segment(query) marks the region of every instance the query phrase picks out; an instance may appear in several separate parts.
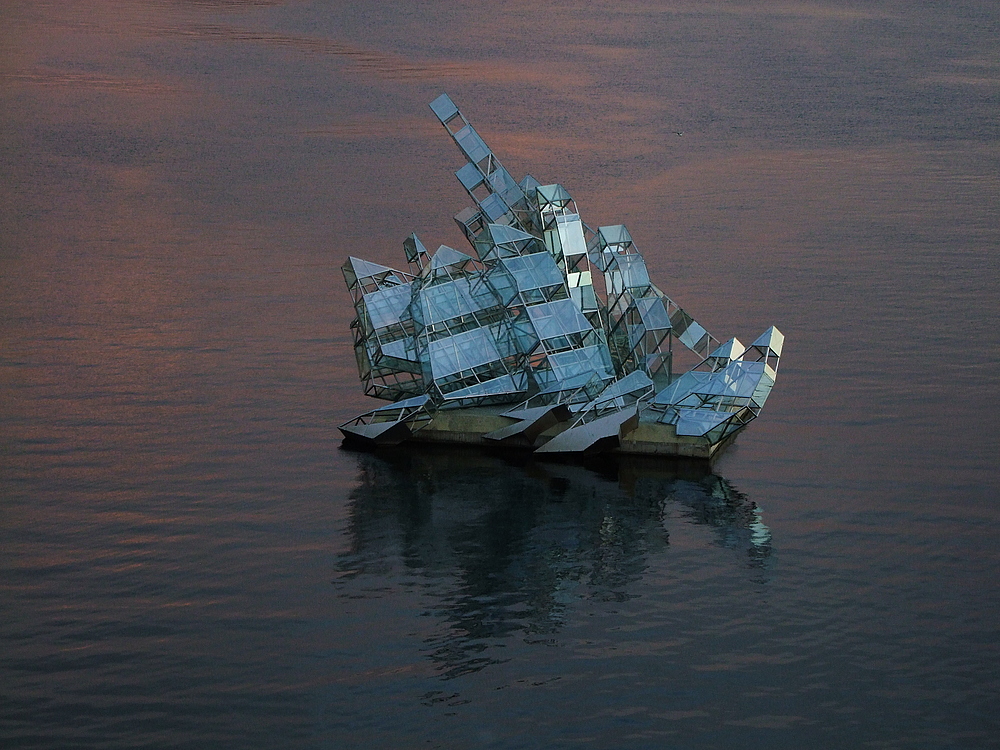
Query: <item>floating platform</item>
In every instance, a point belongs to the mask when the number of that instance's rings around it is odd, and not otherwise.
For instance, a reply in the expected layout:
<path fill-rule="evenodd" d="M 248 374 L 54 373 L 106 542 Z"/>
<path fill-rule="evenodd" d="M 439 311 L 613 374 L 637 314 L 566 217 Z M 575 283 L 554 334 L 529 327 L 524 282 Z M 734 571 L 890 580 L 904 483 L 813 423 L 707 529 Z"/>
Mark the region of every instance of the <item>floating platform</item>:
<path fill-rule="evenodd" d="M 575 454 L 591 457 L 596 454 L 677 457 L 711 461 L 736 437 L 734 433 L 729 440 L 711 442 L 702 437 L 677 435 L 675 425 L 658 423 L 629 413 L 617 424 L 599 426 L 587 434 L 588 445 L 574 444 L 564 451 L 543 450 L 556 438 L 569 430 L 572 424 L 569 419 L 546 421 L 539 429 L 525 431 L 522 426 L 525 420 L 503 415 L 504 407 L 488 406 L 436 411 L 433 418 L 414 431 L 401 422 L 389 423 L 375 434 L 353 428 L 349 423 L 340 427 L 346 442 L 352 446 L 368 450 L 407 443 L 474 446 L 487 449 L 537 453 L 538 457 Z"/>

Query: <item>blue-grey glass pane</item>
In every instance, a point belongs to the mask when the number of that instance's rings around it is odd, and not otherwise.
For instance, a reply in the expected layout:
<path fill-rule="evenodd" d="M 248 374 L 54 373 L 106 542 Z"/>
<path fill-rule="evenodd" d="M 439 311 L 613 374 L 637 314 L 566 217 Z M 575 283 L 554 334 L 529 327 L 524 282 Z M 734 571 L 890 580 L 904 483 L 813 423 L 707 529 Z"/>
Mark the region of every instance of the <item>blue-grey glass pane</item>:
<path fill-rule="evenodd" d="M 414 232 L 403 243 L 405 254 L 408 262 L 416 262 L 423 255 L 427 254 L 426 248 Z"/>
<path fill-rule="evenodd" d="M 635 304 L 639 312 L 643 324 L 647 330 L 654 331 L 659 331 L 666 330 L 671 328 L 671 324 L 662 298 L 656 297 L 642 298 L 635 300 Z"/>
<path fill-rule="evenodd" d="M 506 375 L 496 378 L 456 391 L 448 393 L 446 398 L 450 400 L 468 398 L 474 398 L 522 393 L 526 390 L 526 376 L 522 373 L 516 373 L 512 375 Z"/>
<path fill-rule="evenodd" d="M 379 344 L 382 355 L 398 359 L 416 362 L 417 358 L 414 338 L 409 337 L 393 341 Z"/>
<path fill-rule="evenodd" d="M 424 314 L 423 319 L 426 324 L 437 323 L 471 313 L 481 308 L 475 302 L 470 289 L 468 280 L 460 278 L 453 281 L 423 288 L 420 292 L 419 297 Z"/>
<path fill-rule="evenodd" d="M 442 94 L 433 101 L 429 106 L 441 122 L 446 121 L 458 112 L 458 108 L 453 102 L 447 94 Z"/>
<path fill-rule="evenodd" d="M 500 301 L 495 291 L 487 284 L 482 276 L 476 275 L 470 283 L 470 294 L 477 310 L 485 310 L 499 305 Z"/>
<path fill-rule="evenodd" d="M 533 326 L 530 322 L 530 319 L 525 316 L 521 316 L 512 323 L 512 332 L 516 339 L 520 351 L 526 354 L 534 350 L 539 342 L 537 335 Z"/>
<path fill-rule="evenodd" d="M 653 384 L 647 375 L 641 371 L 636 370 L 608 386 L 599 396 L 597 400 L 602 401 L 618 397 L 632 392 L 638 390 L 647 388 Z"/>
<path fill-rule="evenodd" d="M 380 274 L 394 272 L 392 268 L 361 259 L 352 256 L 348 258 L 354 274 L 357 279 L 372 277 Z"/>
<path fill-rule="evenodd" d="M 763 407 L 774 385 L 774 379 L 765 371 L 762 375 L 751 397 L 750 397 L 758 407 Z"/>
<path fill-rule="evenodd" d="M 480 207 L 487 216 L 490 221 L 494 221 L 504 215 L 508 211 L 508 207 L 499 194 L 493 193 L 486 198 L 480 203 Z"/>
<path fill-rule="evenodd" d="M 557 227 L 563 253 L 567 256 L 575 256 L 585 254 L 587 251 L 582 222 L 576 213 L 557 217 Z"/>
<path fill-rule="evenodd" d="M 622 276 L 624 286 L 627 288 L 633 288 L 649 286 L 650 282 L 644 259 L 637 253 L 630 253 L 615 256 L 617 267 Z"/>
<path fill-rule="evenodd" d="M 541 389 L 539 393 L 547 394 L 562 391 L 572 391 L 586 387 L 580 397 L 586 400 L 590 400 L 589 392 L 594 391 L 594 395 L 602 389 L 602 384 L 609 376 L 602 377 L 602 374 L 594 372 L 588 372 L 565 379 L 561 380 L 555 380 Z"/>
<path fill-rule="evenodd" d="M 676 424 L 676 434 L 686 436 L 703 436 L 712 429 L 733 416 L 732 413 L 703 409 L 691 409 L 683 408 L 678 410 L 679 415 Z"/>
<path fill-rule="evenodd" d="M 564 277 L 552 258 L 547 252 L 533 254 L 504 259 L 502 262 L 504 266 L 513 276 L 520 290 L 535 289 L 562 284 L 564 281 Z"/>
<path fill-rule="evenodd" d="M 498 302 L 506 307 L 517 295 L 517 286 L 514 277 L 504 268 L 502 264 L 497 264 L 488 271 L 486 279 L 498 297 Z"/>
<path fill-rule="evenodd" d="M 547 339 L 568 334 L 593 330 L 591 325 L 570 298 L 553 302 L 535 305 L 528 308 L 529 315 L 537 333 L 541 339 Z"/>
<path fill-rule="evenodd" d="M 515 227 L 505 225 L 491 224 L 488 227 L 493 240 L 497 244 L 522 242 L 534 240 L 533 236 Z"/>
<path fill-rule="evenodd" d="M 679 338 L 684 345 L 693 349 L 707 332 L 701 325 L 693 320 L 688 327 Z"/>
<path fill-rule="evenodd" d="M 371 411 L 376 412 L 394 410 L 400 410 L 408 408 L 415 408 L 427 404 L 431 398 L 426 394 L 395 402 Z"/>
<path fill-rule="evenodd" d="M 632 238 L 624 225 L 613 225 L 599 228 L 599 233 L 608 244 L 626 244 L 631 242 Z"/>
<path fill-rule="evenodd" d="M 501 358 L 517 356 L 522 351 L 519 346 L 511 326 L 505 322 L 487 327 L 493 339 Z"/>
<path fill-rule="evenodd" d="M 529 174 L 524 177 L 520 182 L 519 185 L 522 191 L 526 195 L 533 195 L 533 192 L 541 185 L 534 177 Z"/>
<path fill-rule="evenodd" d="M 695 392 L 703 394 L 747 398 L 751 397 L 764 374 L 764 362 L 747 362 L 738 360 L 731 363 L 720 372 L 712 374 L 711 380 Z"/>
<path fill-rule="evenodd" d="M 640 324 L 626 324 L 627 334 L 629 345 L 629 350 L 634 349 L 643 337 L 646 332 L 646 330 L 644 326 Z"/>
<path fill-rule="evenodd" d="M 501 195 L 509 205 L 515 204 L 524 197 L 520 188 L 504 167 L 498 167 L 489 177 L 489 181 L 493 191 L 500 193 Z"/>
<path fill-rule="evenodd" d="M 577 349 L 573 349 L 549 355 L 548 360 L 552 369 L 560 381 L 564 381 L 565 387 L 569 387 L 581 377 L 597 373 L 602 377 L 610 377 L 610 360 L 604 347 L 600 346 L 590 346 Z"/>
<path fill-rule="evenodd" d="M 591 244 L 588 248 L 588 257 L 591 263 L 603 272 L 607 272 L 613 256 L 612 252 L 601 251 Z"/>
<path fill-rule="evenodd" d="M 753 342 L 750 346 L 764 347 L 768 347 L 776 354 L 780 356 L 782 349 L 784 338 L 783 334 L 779 330 L 772 326 Z"/>
<path fill-rule="evenodd" d="M 381 289 L 364 295 L 364 302 L 373 328 L 378 329 L 398 322 L 404 317 L 405 311 L 410 302 L 412 287 L 411 283 Z"/>
<path fill-rule="evenodd" d="M 471 330 L 438 340 L 429 342 L 429 354 L 434 378 L 436 379 L 491 362 L 499 360 L 500 356 L 492 337 L 488 331 L 480 328 Z"/>
<path fill-rule="evenodd" d="M 567 202 L 571 200 L 571 196 L 562 185 L 556 184 L 540 186 L 536 188 L 539 199 L 546 202 L 558 204 Z"/>
<path fill-rule="evenodd" d="M 570 290 L 572 298 L 577 306 L 586 311 L 593 311 L 598 309 L 597 298 L 593 285 L 589 285 L 574 288 Z"/>
<path fill-rule="evenodd" d="M 488 156 L 491 152 L 485 143 L 471 125 L 467 125 L 454 134 L 455 139 L 459 146 L 471 162 L 477 163 Z"/>
<path fill-rule="evenodd" d="M 670 405 L 679 403 L 702 386 L 711 379 L 712 375 L 708 373 L 696 371 L 689 371 L 668 386 L 657 393 L 651 402 L 658 405 Z"/>
<path fill-rule="evenodd" d="M 732 360 L 741 356 L 746 349 L 737 338 L 734 337 L 719 346 L 712 352 L 710 356 L 715 358 Z"/>
<path fill-rule="evenodd" d="M 430 264 L 430 268 L 443 268 L 447 266 L 462 266 L 471 259 L 471 256 L 449 247 L 445 245 L 441 245 L 431 257 Z"/>
<path fill-rule="evenodd" d="M 470 191 L 483 182 L 483 175 L 474 163 L 469 162 L 455 174 L 463 186 Z"/>

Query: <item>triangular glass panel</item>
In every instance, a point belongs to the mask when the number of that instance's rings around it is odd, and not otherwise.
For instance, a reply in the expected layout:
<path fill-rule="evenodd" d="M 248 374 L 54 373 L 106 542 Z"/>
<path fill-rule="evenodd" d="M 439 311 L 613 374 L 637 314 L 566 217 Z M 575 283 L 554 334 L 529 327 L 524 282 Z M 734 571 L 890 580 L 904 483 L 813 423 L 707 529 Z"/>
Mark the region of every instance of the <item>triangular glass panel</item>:
<path fill-rule="evenodd" d="M 561 204 L 573 200 L 568 191 L 561 184 L 550 184 L 552 185 L 538 186 L 536 190 L 539 200 L 554 204 Z"/>
<path fill-rule="evenodd" d="M 734 360 L 741 356 L 746 349 L 735 336 L 728 341 L 722 344 L 713 351 L 709 356 L 713 358 Z"/>
<path fill-rule="evenodd" d="M 497 224 L 489 224 L 488 229 L 494 244 L 504 244 L 523 241 L 529 241 L 535 239 L 532 235 L 515 227 Z"/>
<path fill-rule="evenodd" d="M 632 238 L 627 229 L 624 225 L 613 225 L 599 228 L 599 234 L 603 239 L 605 243 L 610 245 L 615 244 L 627 244 L 632 242 Z"/>
<path fill-rule="evenodd" d="M 780 356 L 784 338 L 783 334 L 773 325 L 751 344 L 751 347 L 766 347 L 771 349 L 773 353 Z"/>
<path fill-rule="evenodd" d="M 349 262 L 356 277 L 359 278 L 367 278 L 386 273 L 397 273 L 394 269 L 375 263 L 354 257 L 350 255 Z"/>
<path fill-rule="evenodd" d="M 465 254 L 450 247 L 445 245 L 441 245 L 432 257 L 430 261 L 430 268 L 435 269 L 442 268 L 448 266 L 461 265 L 472 260 L 471 256 Z"/>

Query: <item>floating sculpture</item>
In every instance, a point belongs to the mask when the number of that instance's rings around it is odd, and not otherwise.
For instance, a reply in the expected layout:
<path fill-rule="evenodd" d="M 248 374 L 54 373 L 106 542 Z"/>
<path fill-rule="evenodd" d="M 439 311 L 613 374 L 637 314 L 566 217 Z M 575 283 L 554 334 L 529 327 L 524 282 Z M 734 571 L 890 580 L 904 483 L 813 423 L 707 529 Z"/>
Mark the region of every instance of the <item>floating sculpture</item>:
<path fill-rule="evenodd" d="M 562 185 L 541 185 L 530 175 L 516 183 L 450 98 L 444 93 L 429 105 L 468 161 L 455 175 L 476 204 L 454 217 L 477 257 L 442 245 L 431 255 L 414 233 L 403 241 L 409 272 L 351 257 L 342 268 L 357 314 L 351 325 L 357 362 L 366 394 L 393 402 L 361 415 L 340 427 L 346 439 L 384 446 L 410 440 L 489 444 L 528 448 L 540 453 L 588 453 L 604 450 L 711 458 L 760 412 L 775 381 L 784 336 L 772 326 L 746 348 L 735 337 L 722 344 L 650 281 L 645 262 L 624 225 L 600 227 L 596 232 L 582 222 L 574 200 Z M 695 366 L 684 373 L 678 365 L 684 351 L 693 352 Z"/>

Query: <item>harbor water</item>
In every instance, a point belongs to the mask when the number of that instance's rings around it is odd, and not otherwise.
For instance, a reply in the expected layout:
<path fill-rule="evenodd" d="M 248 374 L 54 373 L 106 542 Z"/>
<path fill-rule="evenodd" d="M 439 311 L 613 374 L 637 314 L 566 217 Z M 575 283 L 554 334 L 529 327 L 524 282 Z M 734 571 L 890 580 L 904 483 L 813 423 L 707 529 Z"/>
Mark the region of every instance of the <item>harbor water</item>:
<path fill-rule="evenodd" d="M 93 0 L 87 3 L 9 2 L 0 12 L 0 744 L 5 748 L 983 748 L 1000 746 L 1000 387 L 1000 5 L 982 0 L 724 2 L 712 0 L 511 3 L 288 0 Z M 592 226 L 626 223 L 659 286 L 718 338 L 749 342 L 773 324 L 787 336 L 778 380 L 764 411 L 713 464 L 633 458 L 556 463 L 471 450 L 405 448 L 369 453 L 343 449 L 337 425 L 376 404 L 362 394 L 351 345 L 352 306 L 339 267 L 349 255 L 403 267 L 402 239 L 415 230 L 429 248 L 465 245 L 451 217 L 469 202 L 453 174 L 465 162 L 426 104 L 447 91 L 514 176 L 564 184 Z"/>

